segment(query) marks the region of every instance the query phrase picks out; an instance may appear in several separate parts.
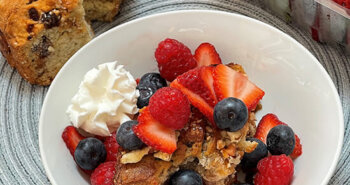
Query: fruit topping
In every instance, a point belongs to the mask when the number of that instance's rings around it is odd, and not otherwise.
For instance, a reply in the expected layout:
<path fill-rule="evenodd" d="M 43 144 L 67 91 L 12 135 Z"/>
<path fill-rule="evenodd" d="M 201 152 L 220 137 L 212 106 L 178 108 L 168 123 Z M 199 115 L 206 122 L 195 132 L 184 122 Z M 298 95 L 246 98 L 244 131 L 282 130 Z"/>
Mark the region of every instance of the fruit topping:
<path fill-rule="evenodd" d="M 170 185 L 203 185 L 203 181 L 201 176 L 196 172 L 192 170 L 179 170 L 170 177 Z"/>
<path fill-rule="evenodd" d="M 257 165 L 260 160 L 266 157 L 267 157 L 268 153 L 267 147 L 261 140 L 254 138 L 248 138 L 247 141 L 256 142 L 258 143 L 257 147 L 250 153 L 245 153 L 242 160 L 242 165 L 244 169 L 252 169 L 256 168 Z"/>
<path fill-rule="evenodd" d="M 230 97 L 222 100 L 218 103 L 216 105 L 214 108 L 214 120 L 218 128 L 231 132 L 234 132 L 240 130 L 244 126 L 248 119 L 248 110 L 245 104 L 240 100 L 236 98 Z"/>
<path fill-rule="evenodd" d="M 254 179 L 254 184 L 257 185 L 289 185 L 291 182 L 293 177 L 294 171 L 294 166 L 293 162 L 290 158 L 283 154 L 281 155 L 276 156 L 274 155 L 270 156 L 263 159 L 259 162 L 257 167 L 258 171 Z"/>
<path fill-rule="evenodd" d="M 288 126 L 286 125 L 279 125 L 274 127 L 269 131 L 269 132 L 267 136 L 267 147 L 271 154 L 274 155 L 278 155 L 283 154 L 290 155 L 292 152 L 294 148 L 295 144 L 295 138 L 293 130 Z"/>
<path fill-rule="evenodd" d="M 95 170 L 94 170 L 90 178 L 91 184 L 94 185 L 109 185 L 113 184 L 113 181 L 116 170 L 115 168 L 116 162 L 114 161 L 111 161 L 100 164 Z"/>
<path fill-rule="evenodd" d="M 142 148 L 142 147 L 144 144 L 136 135 L 133 130 L 132 127 L 138 124 L 138 122 L 134 120 L 129 120 L 131 121 L 127 121 L 120 125 L 120 126 L 117 131 L 117 133 L 116 140 L 123 149 L 130 150 L 134 150 Z"/>
<path fill-rule="evenodd" d="M 294 159 L 298 158 L 302 153 L 302 145 L 301 145 L 299 137 L 296 135 L 295 136 L 295 146 L 293 151 L 290 155 L 291 158 Z"/>
<path fill-rule="evenodd" d="M 216 66 L 214 73 L 214 87 L 216 95 L 219 101 L 225 98 L 229 97 L 233 97 L 237 98 L 241 100 L 245 103 L 249 110 L 254 110 L 259 101 L 261 100 L 264 95 L 264 91 L 248 80 L 247 76 L 240 73 L 223 64 L 220 64 Z"/>
<path fill-rule="evenodd" d="M 219 55 L 216 50 L 214 46 L 209 43 L 202 43 L 196 50 L 194 56 L 197 62 L 197 66 L 207 66 L 211 65 L 220 64 L 222 63 Z"/>
<path fill-rule="evenodd" d="M 104 143 L 107 154 L 106 161 L 115 161 L 116 159 L 116 154 L 117 154 L 119 149 L 119 145 L 116 140 L 116 133 L 113 133 L 112 136 L 109 136 L 105 138 Z"/>
<path fill-rule="evenodd" d="M 103 143 L 99 140 L 91 137 L 81 140 L 75 150 L 74 155 L 75 160 L 79 167 L 80 167 L 85 170 L 92 170 L 96 168 L 99 164 L 103 163 L 106 159 L 106 155 L 107 155 L 105 147 Z"/>
<path fill-rule="evenodd" d="M 139 98 L 138 96 L 137 104 L 138 108 L 142 108 L 148 105 L 150 99 L 157 90 L 163 87 L 166 87 L 167 85 L 166 81 L 165 79 L 161 77 L 159 73 L 146 73 L 146 74 L 142 76 L 142 77 L 139 81 L 137 88 L 139 90 L 140 94 Z"/>
<path fill-rule="evenodd" d="M 278 117 L 273 114 L 270 113 L 270 114 L 265 115 L 260 121 L 256 130 L 255 136 L 254 137 L 262 141 L 266 144 L 266 139 L 269 132 L 272 128 L 280 124 L 285 125 L 285 123 L 281 122 L 278 118 Z"/>
<path fill-rule="evenodd" d="M 137 107 L 140 109 L 146 106 L 148 106 L 149 102 L 149 101 L 151 97 L 151 96 L 158 90 L 153 88 L 142 86 L 137 86 L 137 88 L 139 91 L 139 96 L 137 100 Z"/>
<path fill-rule="evenodd" d="M 182 74 L 187 71 L 196 67 L 197 67 L 197 63 L 193 56 L 192 55 L 190 49 L 182 43 L 174 39 L 170 39 L 168 38 L 161 42 L 160 42 L 155 52 L 155 57 L 157 61 L 159 70 L 162 77 L 169 81 L 173 81 L 177 76 Z"/>
<path fill-rule="evenodd" d="M 167 83 L 165 79 L 161 77 L 159 73 L 147 73 L 143 75 L 140 80 L 138 86 L 142 86 L 156 89 L 160 89 L 160 88 L 168 86 L 167 85 Z"/>
<path fill-rule="evenodd" d="M 74 126 L 67 126 L 64 130 L 62 134 L 62 138 L 64 141 L 72 156 L 74 156 L 74 153 L 77 146 L 81 140 L 85 139 L 77 130 Z"/>
<path fill-rule="evenodd" d="M 180 90 L 170 87 L 165 87 L 160 89 L 151 97 L 149 105 L 149 110 L 153 118 L 154 118 L 162 124 L 168 127 L 179 130 L 185 126 L 189 119 L 191 112 L 190 104 L 187 98 Z"/>
<path fill-rule="evenodd" d="M 254 137 L 259 139 L 265 143 L 266 145 L 266 139 L 269 132 L 272 128 L 278 125 L 288 125 L 281 121 L 280 121 L 276 115 L 270 113 L 264 116 L 259 123 Z M 294 159 L 298 157 L 302 154 L 302 145 L 301 145 L 299 137 L 296 135 L 295 136 L 295 146 L 293 151 L 291 155 L 292 158 Z"/>
<path fill-rule="evenodd" d="M 175 131 L 165 126 L 160 123 L 155 119 L 151 115 L 148 107 L 145 107 L 145 108 L 141 110 L 138 119 L 139 124 L 134 126 L 133 125 L 133 130 L 138 137 L 146 144 L 156 150 L 159 150 L 163 152 L 171 154 L 175 151 L 177 147 L 177 143 Z"/>
<path fill-rule="evenodd" d="M 211 71 L 213 72 L 213 67 L 200 67 L 202 68 L 197 68 L 189 71 L 183 74 L 174 80 L 170 85 L 170 86 L 178 89 L 184 93 L 187 97 L 193 106 L 199 109 L 207 118 L 210 122 L 214 123 L 213 119 L 213 115 L 214 107 L 217 102 L 216 98 L 212 84 L 213 79 Z"/>

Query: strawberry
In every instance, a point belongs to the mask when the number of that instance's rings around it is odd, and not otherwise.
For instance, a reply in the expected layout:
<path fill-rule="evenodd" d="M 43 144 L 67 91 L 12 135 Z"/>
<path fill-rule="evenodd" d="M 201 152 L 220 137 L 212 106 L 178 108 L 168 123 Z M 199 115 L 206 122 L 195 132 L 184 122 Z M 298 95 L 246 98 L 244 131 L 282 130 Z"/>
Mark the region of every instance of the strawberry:
<path fill-rule="evenodd" d="M 197 62 L 197 66 L 207 66 L 211 65 L 220 64 L 222 63 L 219 55 L 215 49 L 215 47 L 209 43 L 203 43 L 196 49 L 194 57 L 195 58 Z"/>
<path fill-rule="evenodd" d="M 266 144 L 266 139 L 269 132 L 272 128 L 278 125 L 287 125 L 287 124 L 279 120 L 277 116 L 273 114 L 269 113 L 263 117 L 259 123 L 254 137 L 261 140 L 262 141 Z M 302 145 L 301 145 L 299 137 L 295 134 L 295 146 L 293 151 L 290 157 L 294 159 L 298 157 L 302 154 Z"/>
<path fill-rule="evenodd" d="M 265 92 L 248 80 L 246 76 L 238 72 L 223 64 L 220 64 L 216 66 L 214 73 L 214 89 L 217 97 L 219 101 L 225 98 L 230 97 L 234 97 L 239 99 L 243 101 L 246 105 L 249 110 L 255 110 L 256 106 L 260 100 L 264 96 Z"/>
<path fill-rule="evenodd" d="M 85 137 L 80 134 L 74 126 L 67 126 L 64 130 L 62 134 L 62 138 L 64 141 L 72 156 L 74 157 L 74 153 L 77 146 L 81 140 L 85 139 Z"/>
<path fill-rule="evenodd" d="M 278 117 L 271 113 L 264 116 L 259 123 L 254 137 L 262 141 L 266 144 L 266 139 L 269 132 L 272 128 L 276 126 L 281 124 L 286 125 L 285 123 L 281 122 L 278 118 Z"/>
<path fill-rule="evenodd" d="M 156 150 L 159 150 L 163 152 L 171 154 L 172 153 L 176 150 L 177 146 L 177 142 L 176 135 L 174 130 L 167 127 L 158 122 L 157 120 L 152 117 L 148 107 L 146 107 L 140 111 L 140 116 L 139 114 L 138 120 L 139 124 L 135 125 L 133 128 L 134 133 L 146 144 Z"/>
<path fill-rule="evenodd" d="M 116 161 L 116 154 L 117 154 L 119 149 L 119 145 L 116 140 L 116 133 L 113 133 L 112 136 L 105 137 L 107 138 L 105 139 L 104 143 L 106 150 L 107 154 L 106 161 Z"/>
<path fill-rule="evenodd" d="M 302 153 L 302 146 L 300 142 L 300 138 L 295 134 L 295 147 L 293 151 L 290 155 L 291 158 L 294 159 L 298 158 Z"/>
<path fill-rule="evenodd" d="M 215 95 L 213 84 L 213 77 L 214 67 L 201 67 L 199 68 L 193 69 L 181 75 L 172 82 L 170 86 L 178 89 L 184 93 L 187 97 L 193 106 L 197 108 L 207 117 L 210 122 L 214 123 L 213 118 L 213 109 L 217 102 L 217 99 Z"/>

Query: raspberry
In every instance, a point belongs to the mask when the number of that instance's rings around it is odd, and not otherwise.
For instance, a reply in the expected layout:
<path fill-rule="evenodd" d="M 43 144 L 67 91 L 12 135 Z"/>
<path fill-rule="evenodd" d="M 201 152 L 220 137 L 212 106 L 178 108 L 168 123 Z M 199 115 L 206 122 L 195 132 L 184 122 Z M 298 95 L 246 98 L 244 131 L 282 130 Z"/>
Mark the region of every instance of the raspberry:
<path fill-rule="evenodd" d="M 92 185 L 109 185 L 113 184 L 113 180 L 115 172 L 115 168 L 116 162 L 114 161 L 108 161 L 110 162 L 106 162 L 99 165 L 93 172 L 90 179 Z"/>
<path fill-rule="evenodd" d="M 290 185 L 293 177 L 294 170 L 294 166 L 293 162 L 290 158 L 283 154 L 278 156 L 277 155 L 273 155 L 265 158 L 260 161 L 257 166 L 258 172 L 255 177 L 254 182 L 255 185 Z"/>
<path fill-rule="evenodd" d="M 116 155 L 118 151 L 119 147 L 119 145 L 116 140 L 116 133 L 113 133 L 112 136 L 106 137 L 105 141 L 104 142 L 104 143 L 107 153 L 106 161 L 116 161 Z"/>
<path fill-rule="evenodd" d="M 169 87 L 165 87 L 160 89 L 151 97 L 149 105 L 149 109 L 152 116 L 153 117 L 162 124 L 171 128 L 175 129 L 179 129 L 183 128 L 188 121 L 191 113 L 189 100 L 187 98 L 181 91 L 174 88 Z"/>
<path fill-rule="evenodd" d="M 193 68 L 197 67 L 197 63 L 192 54 L 191 53 L 190 49 L 187 47 L 182 43 L 176 40 L 167 38 L 163 41 L 159 43 L 158 47 L 155 52 L 155 57 L 158 63 L 158 67 L 161 75 L 164 78 L 169 81 L 173 81 L 176 77 Z"/>

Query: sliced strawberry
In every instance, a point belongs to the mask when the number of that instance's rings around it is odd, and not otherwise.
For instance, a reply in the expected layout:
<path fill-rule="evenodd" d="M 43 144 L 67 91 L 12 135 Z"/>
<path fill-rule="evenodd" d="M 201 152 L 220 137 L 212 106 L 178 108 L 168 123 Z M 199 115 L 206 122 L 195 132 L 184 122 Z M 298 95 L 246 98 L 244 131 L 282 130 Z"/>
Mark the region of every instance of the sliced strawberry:
<path fill-rule="evenodd" d="M 133 129 L 134 133 L 146 144 L 156 150 L 159 150 L 163 152 L 171 154 L 172 153 L 176 150 L 177 146 L 176 135 L 174 130 L 166 127 L 153 118 L 150 113 L 148 107 L 145 108 L 141 110 L 138 120 L 139 124 L 134 126 Z"/>
<path fill-rule="evenodd" d="M 213 67 L 202 67 L 194 69 L 193 69 L 179 76 L 178 75 L 177 81 L 185 87 L 190 90 L 194 93 L 198 95 L 211 106 L 213 107 L 215 106 L 217 102 L 215 92 L 213 86 L 213 76 L 212 72 L 214 72 L 214 71 Z"/>
<path fill-rule="evenodd" d="M 266 139 L 269 132 L 272 128 L 276 126 L 281 124 L 283 125 L 287 125 L 287 124 L 279 120 L 277 116 L 273 114 L 269 113 L 263 117 L 259 123 L 254 137 L 261 140 L 262 141 L 266 144 Z M 299 137 L 295 134 L 295 147 L 291 155 L 289 156 L 293 159 L 297 158 L 298 157 L 302 154 L 302 145 L 301 145 Z"/>
<path fill-rule="evenodd" d="M 201 97 L 185 87 L 181 84 L 175 79 L 170 85 L 171 87 L 176 88 L 183 92 L 187 97 L 193 106 L 199 109 L 201 113 L 205 115 L 210 122 L 214 124 L 213 115 L 214 108 L 211 106 Z"/>
<path fill-rule="evenodd" d="M 291 158 L 294 159 L 299 158 L 297 157 L 301 156 L 302 152 L 302 146 L 300 142 L 300 138 L 295 134 L 295 147 L 293 151 L 290 155 Z"/>
<path fill-rule="evenodd" d="M 213 77 L 215 69 L 215 67 L 205 67 L 201 68 L 201 79 L 202 79 L 204 83 L 207 88 L 208 90 L 209 88 L 211 98 L 214 100 L 215 104 L 218 102 L 217 97 L 216 97 L 214 88 L 213 83 L 214 80 Z"/>
<path fill-rule="evenodd" d="M 176 88 L 183 92 L 187 97 L 193 106 L 199 109 L 208 119 L 212 123 L 214 123 L 213 118 L 213 109 L 217 102 L 213 85 L 213 77 L 214 67 L 209 66 L 205 67 L 202 67 L 191 70 L 181 75 L 170 84 L 171 87 Z"/>
<path fill-rule="evenodd" d="M 249 110 L 255 110 L 256 106 L 260 100 L 264 96 L 265 92 L 248 80 L 246 76 L 236 71 L 225 65 L 221 64 L 216 66 L 214 74 L 214 89 L 217 97 L 219 101 L 225 98 L 230 97 L 234 97 L 239 99 L 243 101 L 246 105 Z"/>
<path fill-rule="evenodd" d="M 207 66 L 211 65 L 220 64 L 222 63 L 219 55 L 216 50 L 214 46 L 209 43 L 203 43 L 196 49 L 194 57 L 196 59 L 198 68 L 199 67 L 202 66 Z"/>
<path fill-rule="evenodd" d="M 81 140 L 85 139 L 77 130 L 74 126 L 67 126 L 64 130 L 62 134 L 62 138 L 64 141 L 72 156 L 74 157 L 74 152 L 77 146 Z"/>
<path fill-rule="evenodd" d="M 266 143 L 266 139 L 269 132 L 272 128 L 276 126 L 281 124 L 286 125 L 285 123 L 281 122 L 278 118 L 278 117 L 271 113 L 264 116 L 259 123 L 254 137 Z"/>

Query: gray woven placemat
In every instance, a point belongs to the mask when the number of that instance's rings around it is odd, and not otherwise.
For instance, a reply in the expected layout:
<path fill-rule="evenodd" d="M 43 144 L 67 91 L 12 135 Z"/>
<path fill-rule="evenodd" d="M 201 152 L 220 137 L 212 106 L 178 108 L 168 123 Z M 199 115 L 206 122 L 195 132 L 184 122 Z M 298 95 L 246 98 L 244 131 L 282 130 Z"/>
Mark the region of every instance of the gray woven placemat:
<path fill-rule="evenodd" d="M 39 86 L 33 86 L 24 81 L 5 61 L 0 54 L 0 184 L 22 185 L 27 184 L 50 184 L 41 162 L 38 143 L 38 122 L 40 111 L 47 89 Z M 115 26 L 133 19 L 156 13 L 184 9 L 212 9 L 230 12 L 236 12 L 262 21 L 272 25 L 289 34 L 301 43 L 315 55 L 328 72 L 335 84 L 340 95 L 344 111 L 344 116 L 346 125 L 344 143 L 342 154 L 336 171 L 329 184 L 350 184 L 350 140 L 349 129 L 350 81 L 350 57 L 346 57 L 342 50 L 338 47 L 332 48 L 315 42 L 311 39 L 302 31 L 286 23 L 260 8 L 261 4 L 259 0 L 125 0 L 121 12 L 116 18 L 114 22 L 109 24 L 101 23 L 95 23 L 94 28 L 99 34 Z"/>

